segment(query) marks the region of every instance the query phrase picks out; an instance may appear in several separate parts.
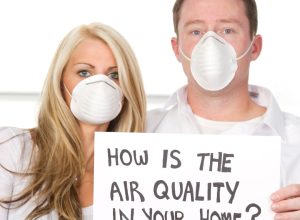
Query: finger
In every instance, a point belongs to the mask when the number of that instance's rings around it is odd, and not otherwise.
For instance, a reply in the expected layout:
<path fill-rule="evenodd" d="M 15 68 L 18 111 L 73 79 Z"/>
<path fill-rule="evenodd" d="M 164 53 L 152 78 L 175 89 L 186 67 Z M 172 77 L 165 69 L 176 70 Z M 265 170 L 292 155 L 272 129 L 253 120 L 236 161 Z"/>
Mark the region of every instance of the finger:
<path fill-rule="evenodd" d="M 284 213 L 276 214 L 274 217 L 275 220 L 299 220 L 300 218 L 300 211 L 296 211 L 294 212 L 288 212 Z"/>
<path fill-rule="evenodd" d="M 296 197 L 300 197 L 300 184 L 294 184 L 282 188 L 271 195 L 271 198 L 273 202 L 276 202 L 290 198 Z"/>
<path fill-rule="evenodd" d="M 273 203 L 271 207 L 274 212 L 279 213 L 285 212 L 294 211 L 300 210 L 300 197 L 296 197 L 298 198 L 293 198 L 285 200 L 283 200 L 279 202 Z"/>

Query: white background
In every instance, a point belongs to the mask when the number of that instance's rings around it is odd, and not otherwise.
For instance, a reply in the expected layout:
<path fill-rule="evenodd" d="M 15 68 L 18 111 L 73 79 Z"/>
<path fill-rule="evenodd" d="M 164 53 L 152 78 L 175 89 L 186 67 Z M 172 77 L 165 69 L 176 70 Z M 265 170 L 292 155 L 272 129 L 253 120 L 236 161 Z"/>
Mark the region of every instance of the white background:
<path fill-rule="evenodd" d="M 38 95 L 42 88 L 45 77 L 53 55 L 61 39 L 74 27 L 81 24 L 95 22 L 103 22 L 115 28 L 129 41 L 135 52 L 141 66 L 145 87 L 150 103 L 149 108 L 155 107 L 170 94 L 186 82 L 184 74 L 171 49 L 170 38 L 174 36 L 171 12 L 174 0 L 151 0 L 146 1 L 138 0 L 89 0 L 81 1 L 77 0 L 71 1 L 56 0 L 48 1 L 30 0 L 24 1 L 20 0 L 0 1 L 0 25 L 1 29 L 0 46 L 0 126 L 6 125 L 26 127 L 35 125 L 36 106 Z M 300 49 L 300 34 L 298 21 L 300 20 L 300 2 L 293 0 L 257 0 L 259 12 L 259 32 L 263 37 L 264 43 L 262 53 L 258 60 L 253 63 L 251 70 L 250 83 L 264 86 L 272 90 L 283 110 L 300 115 L 299 55 Z"/>

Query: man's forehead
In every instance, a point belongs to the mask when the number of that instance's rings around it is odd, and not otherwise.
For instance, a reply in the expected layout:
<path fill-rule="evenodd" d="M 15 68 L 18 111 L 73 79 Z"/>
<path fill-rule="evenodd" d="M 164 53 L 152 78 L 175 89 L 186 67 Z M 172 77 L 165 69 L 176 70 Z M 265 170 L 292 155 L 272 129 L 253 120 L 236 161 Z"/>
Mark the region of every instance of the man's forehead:
<path fill-rule="evenodd" d="M 244 23 L 247 19 L 245 7 L 241 0 L 186 0 L 183 5 L 180 12 L 180 18 L 179 22 L 181 22 L 184 26 L 195 23 L 201 24 L 210 23 L 234 23 L 239 24 Z M 233 4 L 238 2 L 240 4 Z"/>
<path fill-rule="evenodd" d="M 188 15 L 194 16 L 199 15 L 202 17 L 208 17 L 209 14 L 211 16 L 209 17 L 214 17 L 217 19 L 227 19 L 226 15 L 227 16 L 239 16 L 246 13 L 244 2 L 240 0 L 185 0 L 182 5 L 181 7 L 180 14 L 186 16 L 190 16 Z"/>

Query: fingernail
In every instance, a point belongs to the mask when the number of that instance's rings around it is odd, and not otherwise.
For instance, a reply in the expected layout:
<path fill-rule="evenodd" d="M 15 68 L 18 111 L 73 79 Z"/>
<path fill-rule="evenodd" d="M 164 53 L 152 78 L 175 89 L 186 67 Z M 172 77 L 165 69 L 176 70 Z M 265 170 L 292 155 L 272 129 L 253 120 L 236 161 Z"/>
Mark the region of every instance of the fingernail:
<path fill-rule="evenodd" d="M 272 210 L 274 210 L 278 209 L 279 205 L 277 204 L 272 204 L 271 207 Z"/>
<path fill-rule="evenodd" d="M 271 200 L 276 201 L 280 198 L 279 197 L 277 194 L 273 194 L 272 196 L 271 194 Z"/>

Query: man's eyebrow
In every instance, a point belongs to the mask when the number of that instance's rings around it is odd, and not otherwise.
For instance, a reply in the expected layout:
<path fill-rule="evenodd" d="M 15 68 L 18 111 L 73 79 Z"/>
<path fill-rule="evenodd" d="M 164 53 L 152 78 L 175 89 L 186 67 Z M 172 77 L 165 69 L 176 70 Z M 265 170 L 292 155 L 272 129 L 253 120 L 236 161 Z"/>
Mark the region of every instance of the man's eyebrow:
<path fill-rule="evenodd" d="M 221 23 L 236 24 L 240 26 L 242 26 L 242 22 L 241 24 L 240 20 L 234 18 L 231 18 L 227 19 L 220 19 L 216 21 L 220 23 Z"/>
<path fill-rule="evenodd" d="M 240 26 L 242 26 L 242 22 L 241 24 L 240 20 L 233 18 L 227 18 L 229 19 L 225 18 L 227 19 L 220 19 L 216 20 L 217 23 L 221 23 L 236 24 Z M 188 27 L 187 26 L 195 24 L 195 25 L 200 24 L 202 25 L 205 24 L 205 21 L 197 19 L 193 20 L 191 20 L 185 23 L 184 26 L 184 27 Z"/>
<path fill-rule="evenodd" d="M 202 24 L 206 23 L 202 20 L 197 19 L 195 20 L 191 20 L 185 23 L 184 26 L 185 27 L 190 26 L 188 25 L 198 24 Z"/>

